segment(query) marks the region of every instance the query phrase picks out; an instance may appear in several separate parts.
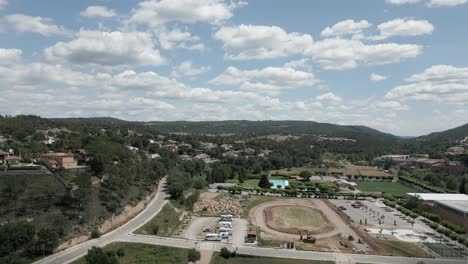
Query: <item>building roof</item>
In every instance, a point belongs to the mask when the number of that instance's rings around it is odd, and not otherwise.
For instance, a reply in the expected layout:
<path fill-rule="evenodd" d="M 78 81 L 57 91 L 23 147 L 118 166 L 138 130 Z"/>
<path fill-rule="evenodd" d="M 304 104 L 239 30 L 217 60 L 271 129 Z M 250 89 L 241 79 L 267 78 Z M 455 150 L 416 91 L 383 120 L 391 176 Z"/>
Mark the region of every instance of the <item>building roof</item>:
<path fill-rule="evenodd" d="M 412 196 L 416 196 L 425 201 L 468 201 L 468 195 L 464 194 L 458 194 L 438 193 L 408 193 L 408 195 Z"/>
<path fill-rule="evenodd" d="M 443 205 L 453 209 L 461 212 L 468 213 L 468 200 L 464 200 L 460 201 L 435 201 L 435 203 Z"/>
<path fill-rule="evenodd" d="M 74 155 L 70 153 L 46 153 L 48 154 L 43 154 L 43 156 L 48 157 L 74 157 Z"/>

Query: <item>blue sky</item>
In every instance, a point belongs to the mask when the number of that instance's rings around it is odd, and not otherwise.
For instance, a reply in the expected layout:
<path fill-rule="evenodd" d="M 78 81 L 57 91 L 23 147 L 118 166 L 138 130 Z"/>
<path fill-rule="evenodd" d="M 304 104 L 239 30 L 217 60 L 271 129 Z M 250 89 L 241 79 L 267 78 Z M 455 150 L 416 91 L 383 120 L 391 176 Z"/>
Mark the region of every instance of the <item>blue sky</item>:
<path fill-rule="evenodd" d="M 47 117 L 72 117 L 111 116 L 128 120 L 309 120 L 342 124 L 365 125 L 398 135 L 419 135 L 451 128 L 468 122 L 468 15 L 468 0 L 334 0 L 320 1 L 296 0 L 292 1 L 190 0 L 64 1 L 0 0 L 0 114 L 35 114 Z"/>

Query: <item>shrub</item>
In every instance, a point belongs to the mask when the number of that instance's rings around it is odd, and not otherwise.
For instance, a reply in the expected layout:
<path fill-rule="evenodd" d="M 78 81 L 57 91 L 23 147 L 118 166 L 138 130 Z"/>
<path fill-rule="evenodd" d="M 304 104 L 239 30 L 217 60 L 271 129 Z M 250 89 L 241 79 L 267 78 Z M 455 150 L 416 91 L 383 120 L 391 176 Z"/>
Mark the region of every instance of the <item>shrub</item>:
<path fill-rule="evenodd" d="M 90 238 L 93 239 L 99 238 L 102 234 L 99 230 L 95 229 L 93 230 L 92 230 L 90 234 Z"/>
<path fill-rule="evenodd" d="M 120 248 L 116 251 L 116 255 L 119 257 L 121 257 L 125 256 L 125 252 L 124 248 Z"/>
<path fill-rule="evenodd" d="M 196 251 L 196 249 L 191 249 L 188 253 L 187 257 L 189 262 L 193 262 L 194 263 L 198 261 L 201 257 L 200 252 Z"/>
<path fill-rule="evenodd" d="M 226 247 L 222 247 L 224 248 L 221 248 L 220 252 L 220 256 L 226 259 L 230 258 L 231 257 L 231 253 Z"/>

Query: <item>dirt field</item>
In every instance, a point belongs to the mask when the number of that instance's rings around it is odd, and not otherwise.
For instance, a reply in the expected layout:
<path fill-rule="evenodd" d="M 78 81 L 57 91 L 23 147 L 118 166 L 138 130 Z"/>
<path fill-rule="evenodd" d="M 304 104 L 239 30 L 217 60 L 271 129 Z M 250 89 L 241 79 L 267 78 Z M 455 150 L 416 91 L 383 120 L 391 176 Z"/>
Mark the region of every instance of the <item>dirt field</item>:
<path fill-rule="evenodd" d="M 266 222 L 269 227 L 275 230 L 286 233 L 297 234 L 302 231 L 306 230 L 314 234 L 322 233 L 333 230 L 333 228 L 329 223 L 325 216 L 318 210 L 311 207 L 303 206 L 273 206 L 265 208 Z"/>
<path fill-rule="evenodd" d="M 297 246 L 305 250 L 319 250 L 339 252 L 351 252 L 353 248 L 364 251 L 369 251 L 369 247 L 364 244 L 355 243 L 360 237 L 348 226 L 346 222 L 321 200 L 317 199 L 284 199 L 278 198 L 277 200 L 264 202 L 256 205 L 249 210 L 249 219 L 252 225 L 259 229 L 261 238 L 266 240 L 273 241 L 272 245 L 275 245 L 274 241 L 296 241 Z M 279 207 L 283 208 L 288 207 L 293 208 L 298 207 L 302 207 L 321 212 L 321 217 L 326 221 L 325 226 L 329 228 L 317 229 L 313 236 L 317 239 L 317 244 L 308 244 L 300 242 L 300 235 L 296 233 L 283 232 L 270 227 L 267 218 L 266 210 L 272 207 Z M 290 226 L 301 221 L 300 219 L 294 219 L 286 225 Z M 346 238 L 352 234 L 356 241 L 349 243 Z M 315 228 L 308 225 L 309 230 Z M 287 218 L 293 217 L 289 215 Z M 303 224 L 298 224 L 303 227 Z"/>

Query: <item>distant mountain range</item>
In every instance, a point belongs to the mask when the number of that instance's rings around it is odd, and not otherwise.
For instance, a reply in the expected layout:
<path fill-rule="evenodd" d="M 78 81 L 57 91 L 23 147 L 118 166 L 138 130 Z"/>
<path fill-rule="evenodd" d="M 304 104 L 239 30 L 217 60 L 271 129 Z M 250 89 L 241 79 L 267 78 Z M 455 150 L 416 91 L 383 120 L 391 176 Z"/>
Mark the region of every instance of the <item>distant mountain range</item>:
<path fill-rule="evenodd" d="M 340 125 L 310 121 L 256 121 L 238 120 L 216 121 L 201 121 L 197 122 L 187 121 L 159 121 L 141 122 L 127 121 L 111 117 L 94 117 L 90 118 L 51 118 L 52 121 L 67 122 L 113 124 L 117 125 L 122 124 L 137 124 L 155 128 L 164 133 L 173 133 L 180 132 L 202 134 L 226 134 L 230 133 L 239 134 L 254 134 L 261 135 L 288 134 L 301 135 L 305 134 L 324 135 L 336 137 L 341 137 L 357 139 L 365 137 L 380 140 L 390 141 L 395 140 L 399 141 L 403 140 L 423 142 L 453 142 L 454 144 L 458 141 L 468 136 L 468 124 L 444 131 L 417 137 L 400 137 L 371 128 L 364 126 Z"/>

